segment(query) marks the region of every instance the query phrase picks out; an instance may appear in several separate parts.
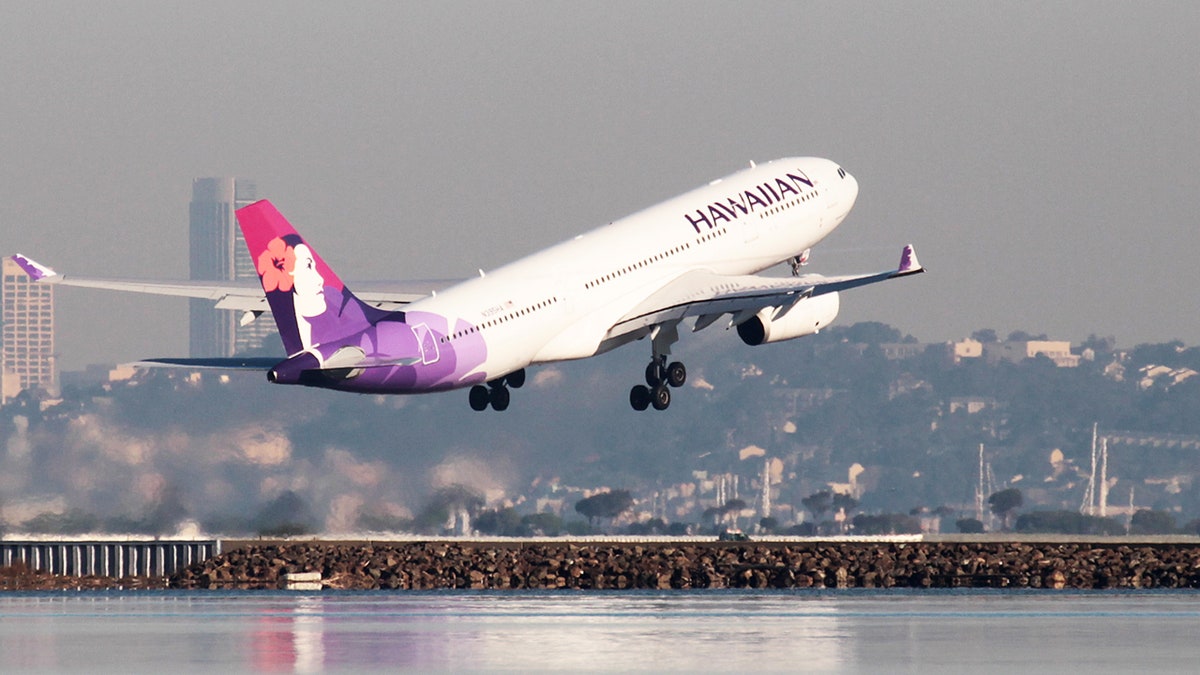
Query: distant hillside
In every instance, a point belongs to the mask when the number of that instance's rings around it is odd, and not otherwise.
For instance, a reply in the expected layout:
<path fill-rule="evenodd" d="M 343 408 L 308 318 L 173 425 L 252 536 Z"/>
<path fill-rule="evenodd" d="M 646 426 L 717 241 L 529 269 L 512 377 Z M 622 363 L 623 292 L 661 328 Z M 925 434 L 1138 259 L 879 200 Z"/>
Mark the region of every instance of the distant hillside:
<path fill-rule="evenodd" d="M 202 377 L 166 370 L 143 373 L 132 381 L 65 391 L 60 402 L 23 395 L 0 411 L 0 497 L 8 529 L 34 521 L 46 529 L 124 528 L 166 532 L 188 518 L 207 528 L 254 529 L 283 495 L 292 495 L 309 530 L 352 531 L 365 521 L 407 523 L 429 505 L 439 487 L 464 486 L 492 506 L 509 505 L 526 514 L 548 509 L 570 519 L 574 502 L 600 487 L 626 488 L 638 498 L 634 514 L 701 524 L 719 489 L 746 502 L 746 514 L 760 508 L 764 470 L 771 480 L 770 502 L 786 523 L 805 517 L 801 499 L 835 484 L 854 489 L 860 513 L 907 513 L 921 510 L 973 515 L 981 443 L 993 488 L 1020 487 L 1030 508 L 1079 510 L 1090 473 L 1092 425 L 1117 439 L 1108 448 L 1109 503 L 1127 505 L 1131 488 L 1137 506 L 1173 511 L 1182 522 L 1200 515 L 1197 449 L 1188 439 L 1200 436 L 1200 380 L 1186 375 L 1200 368 L 1200 350 L 1175 343 L 1120 350 L 1097 338 L 1074 348 L 1078 367 L 1058 367 L 1046 355 L 1014 361 L 986 356 L 954 359 L 948 345 L 921 345 L 883 324 L 867 323 L 826 330 L 811 338 L 753 348 L 718 330 L 686 337 L 675 350 L 689 368 L 689 381 L 665 412 L 634 413 L 627 404 L 628 389 L 642 378 L 640 344 L 588 361 L 535 368 L 506 413 L 470 411 L 464 391 L 421 397 L 362 396 L 269 385 L 261 376 Z"/>

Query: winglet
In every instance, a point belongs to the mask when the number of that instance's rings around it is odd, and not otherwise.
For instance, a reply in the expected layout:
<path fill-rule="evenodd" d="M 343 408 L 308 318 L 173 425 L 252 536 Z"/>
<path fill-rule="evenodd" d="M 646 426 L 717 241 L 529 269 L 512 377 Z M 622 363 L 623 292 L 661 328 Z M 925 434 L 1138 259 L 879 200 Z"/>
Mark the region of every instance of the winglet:
<path fill-rule="evenodd" d="M 56 272 L 51 268 L 41 264 L 21 254 L 16 254 L 10 257 L 29 277 L 35 281 L 39 281 L 58 276 Z"/>
<path fill-rule="evenodd" d="M 918 260 L 913 246 L 910 244 L 904 247 L 902 253 L 899 265 L 897 272 L 902 273 L 911 273 L 924 271 Z"/>

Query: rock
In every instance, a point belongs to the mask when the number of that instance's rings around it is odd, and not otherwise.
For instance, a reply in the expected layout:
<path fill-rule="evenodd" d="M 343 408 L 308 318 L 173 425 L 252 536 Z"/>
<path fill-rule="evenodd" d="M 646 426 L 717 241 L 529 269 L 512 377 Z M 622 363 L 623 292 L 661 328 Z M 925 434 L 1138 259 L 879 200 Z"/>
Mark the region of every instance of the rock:
<path fill-rule="evenodd" d="M 1064 589 L 1066 585 L 1066 577 L 1061 570 L 1052 570 L 1043 580 L 1042 587 L 1058 590 Z"/>

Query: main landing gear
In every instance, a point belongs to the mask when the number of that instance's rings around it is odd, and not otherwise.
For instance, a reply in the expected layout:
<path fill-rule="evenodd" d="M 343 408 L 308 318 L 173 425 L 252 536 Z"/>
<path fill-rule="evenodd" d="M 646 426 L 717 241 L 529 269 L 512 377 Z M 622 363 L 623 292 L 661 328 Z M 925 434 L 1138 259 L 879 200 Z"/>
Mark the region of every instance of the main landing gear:
<path fill-rule="evenodd" d="M 525 383 L 526 377 L 525 369 L 521 369 L 490 382 L 486 385 L 474 385 L 469 392 L 469 399 L 470 407 L 476 411 L 486 410 L 489 406 L 496 411 L 502 411 L 508 408 L 510 401 L 510 395 L 509 388 L 518 389 Z"/>
<path fill-rule="evenodd" d="M 670 388 L 678 388 L 686 382 L 686 367 L 680 362 L 672 362 L 668 364 L 665 355 L 660 355 L 647 366 L 645 373 L 646 385 L 635 385 L 630 392 L 630 404 L 634 410 L 643 411 L 652 405 L 655 410 L 665 410 L 669 407 L 671 399 Z"/>
<path fill-rule="evenodd" d="M 687 375 L 685 366 L 679 362 L 668 362 L 671 345 L 678 341 L 677 321 L 657 325 L 650 332 L 652 352 L 652 359 L 645 372 L 645 385 L 635 385 L 630 392 L 630 404 L 634 410 L 643 411 L 652 405 L 656 411 L 667 410 L 671 401 L 670 388 L 678 388 L 685 383 Z"/>

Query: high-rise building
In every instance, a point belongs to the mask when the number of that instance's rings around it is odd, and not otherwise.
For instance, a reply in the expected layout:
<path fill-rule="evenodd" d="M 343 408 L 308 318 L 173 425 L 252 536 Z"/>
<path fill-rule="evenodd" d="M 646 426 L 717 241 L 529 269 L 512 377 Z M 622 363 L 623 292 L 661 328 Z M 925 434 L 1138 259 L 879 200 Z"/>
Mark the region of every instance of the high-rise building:
<path fill-rule="evenodd" d="M 195 178 L 190 206 L 189 240 L 190 244 L 190 278 L 194 280 L 258 280 L 254 262 L 250 260 L 235 214 L 235 210 L 256 201 L 256 187 L 253 181 L 229 177 Z M 275 333 L 273 322 L 261 319 L 240 326 L 240 317 L 236 312 L 215 309 L 210 300 L 192 299 L 190 303 L 189 345 L 191 357 L 226 357 L 258 349 Z"/>
<path fill-rule="evenodd" d="M 2 329 L 2 349 L 0 353 L 0 401 L 5 402 L 23 390 L 34 386 L 53 391 L 57 384 L 54 348 L 54 306 L 52 285 L 34 283 L 15 262 L 5 257 L 2 264 L 2 283 L 0 287 L 0 298 Z"/>

